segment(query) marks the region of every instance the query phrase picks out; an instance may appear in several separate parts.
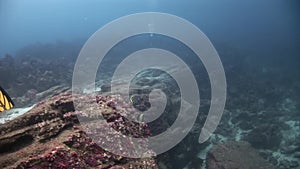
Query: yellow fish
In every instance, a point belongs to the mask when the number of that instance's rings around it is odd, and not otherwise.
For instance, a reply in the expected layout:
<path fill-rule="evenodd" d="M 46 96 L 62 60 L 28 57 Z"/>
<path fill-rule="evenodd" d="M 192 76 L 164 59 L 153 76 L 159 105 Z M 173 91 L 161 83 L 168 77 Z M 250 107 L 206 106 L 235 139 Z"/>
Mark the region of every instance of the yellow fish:
<path fill-rule="evenodd" d="M 0 85 L 0 112 L 2 112 L 6 110 L 8 110 L 12 108 L 13 108 L 14 104 L 10 97 L 9 96 Z"/>

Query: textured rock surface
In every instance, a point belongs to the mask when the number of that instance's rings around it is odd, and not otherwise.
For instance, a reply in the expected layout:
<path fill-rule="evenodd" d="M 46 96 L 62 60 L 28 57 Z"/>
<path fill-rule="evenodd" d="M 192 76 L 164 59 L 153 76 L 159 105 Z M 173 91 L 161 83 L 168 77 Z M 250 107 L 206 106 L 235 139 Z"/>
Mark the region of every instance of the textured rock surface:
<path fill-rule="evenodd" d="M 256 150 L 251 147 L 249 143 L 245 142 L 226 142 L 226 143 L 218 145 L 212 148 L 212 149 L 208 154 L 206 164 L 207 162 L 207 169 L 274 169 L 275 167 L 271 164 L 266 161 L 260 156 Z"/>
<path fill-rule="evenodd" d="M 0 126 L 1 135 L 0 136 L 0 168 L 157 168 L 155 160 L 151 158 L 135 159 L 127 158 L 113 154 L 102 149 L 90 139 L 82 129 L 77 118 L 78 113 L 75 113 L 71 94 L 64 94 L 53 97 L 38 104 L 29 112 L 11 121 Z M 145 137 L 149 132 L 143 124 L 136 123 L 124 122 L 121 118 L 115 119 L 115 117 L 122 117 L 122 116 L 111 101 L 114 96 L 97 96 L 97 98 L 101 98 L 101 102 L 96 103 L 101 107 L 98 112 L 103 114 L 104 118 L 114 127 L 119 127 L 118 129 L 129 134 L 139 137 Z M 92 97 L 86 96 L 80 96 L 88 100 Z M 124 125 L 120 129 L 120 124 L 127 124 L 131 127 Z M 86 118 L 88 120 L 93 118 Z"/>

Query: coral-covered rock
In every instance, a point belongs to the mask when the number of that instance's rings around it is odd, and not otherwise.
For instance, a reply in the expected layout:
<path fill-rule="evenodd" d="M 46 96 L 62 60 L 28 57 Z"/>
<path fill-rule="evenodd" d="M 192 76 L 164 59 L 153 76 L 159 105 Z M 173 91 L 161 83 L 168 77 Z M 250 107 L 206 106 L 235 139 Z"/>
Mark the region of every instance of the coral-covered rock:
<path fill-rule="evenodd" d="M 260 156 L 256 150 L 251 147 L 249 143 L 245 142 L 230 142 L 232 141 L 222 144 L 218 145 L 212 148 L 212 149 L 208 154 L 206 161 L 207 165 L 207 169 L 275 169 L 275 167 L 271 164 L 266 161 Z"/>
<path fill-rule="evenodd" d="M 15 119 L 0 126 L 1 135 L 0 136 L 0 168 L 157 168 L 154 158 L 133 159 L 113 154 L 101 148 L 82 130 L 77 117 L 82 116 L 87 113 L 81 112 L 76 112 L 74 108 L 72 94 L 62 94 L 39 103 L 31 110 L 25 114 Z M 126 120 L 116 107 L 111 102 L 115 96 L 100 96 L 99 94 L 97 102 L 99 106 L 99 111 L 114 129 L 132 136 L 140 137 L 144 137 L 149 134 L 146 126 L 139 123 L 134 123 Z M 91 96 L 77 96 L 89 100 Z M 87 116 L 86 120 L 91 120 L 96 117 Z M 115 144 L 117 148 L 118 143 Z"/>

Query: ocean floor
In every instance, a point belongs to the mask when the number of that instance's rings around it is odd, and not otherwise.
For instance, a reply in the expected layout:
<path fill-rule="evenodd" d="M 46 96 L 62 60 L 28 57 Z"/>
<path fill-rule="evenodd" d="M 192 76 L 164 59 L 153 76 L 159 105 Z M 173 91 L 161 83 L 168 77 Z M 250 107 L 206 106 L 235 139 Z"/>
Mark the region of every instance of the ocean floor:
<path fill-rule="evenodd" d="M 155 157 L 158 167 L 163 168 L 184 168 L 188 169 L 197 168 L 206 168 L 211 169 L 225 165 L 226 161 L 214 167 L 211 158 L 222 157 L 215 154 L 222 152 L 217 150 L 223 150 L 220 145 L 235 152 L 248 151 L 258 157 L 243 163 L 255 163 L 255 159 L 262 163 L 271 164 L 274 168 L 285 169 L 300 169 L 300 124 L 299 95 L 300 83 L 296 80 L 289 83 L 277 83 L 273 85 L 265 85 L 269 84 L 264 77 L 274 76 L 272 73 L 263 77 L 252 75 L 247 76 L 233 75 L 229 75 L 227 100 L 225 110 L 221 121 L 217 129 L 211 138 L 203 144 L 198 144 L 198 138 L 210 104 L 209 97 L 201 95 L 201 102 L 199 114 L 193 128 L 185 139 L 176 146 L 167 152 Z M 166 98 L 170 99 L 166 104 L 166 109 L 156 122 L 149 125 L 152 134 L 156 134 L 171 126 L 176 118 L 179 100 L 180 100 L 180 91 L 173 78 L 162 72 L 149 69 L 138 74 L 135 79 L 131 81 L 132 85 L 129 89 L 130 94 L 139 100 L 135 108 L 142 110 L 146 110 L 150 107 L 147 95 L 152 89 L 159 89 L 165 92 Z M 30 95 L 25 95 L 13 98 L 27 106 L 20 108 L 15 108 L 0 115 L 0 126 L 14 120 L 16 118 L 24 115 L 44 100 L 61 93 L 70 93 L 70 86 L 66 85 L 54 86 L 45 91 L 35 92 Z M 108 94 L 110 90 L 109 77 L 102 76 L 102 80 L 96 83 L 96 93 L 104 95 Z M 115 80 L 116 92 L 123 93 L 128 80 L 126 77 L 122 79 Z M 200 93 L 210 93 L 210 88 L 206 88 L 204 83 L 200 89 Z M 94 92 L 87 87 L 82 94 L 90 94 Z M 181 70 L 171 66 L 170 71 L 175 72 Z M 237 158 L 231 157 L 233 161 Z"/>

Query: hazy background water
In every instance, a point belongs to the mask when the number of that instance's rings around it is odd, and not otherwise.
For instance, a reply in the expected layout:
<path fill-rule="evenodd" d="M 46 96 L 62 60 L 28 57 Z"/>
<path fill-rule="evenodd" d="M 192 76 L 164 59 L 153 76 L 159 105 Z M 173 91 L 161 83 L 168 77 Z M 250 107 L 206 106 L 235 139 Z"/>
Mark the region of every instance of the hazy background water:
<path fill-rule="evenodd" d="M 62 1 L 58 0 L 46 0 L 42 1 L 36 0 L 0 0 L 0 57 L 7 53 L 15 54 L 17 50 L 27 45 L 35 43 L 54 43 L 58 41 L 74 41 L 79 40 L 83 42 L 87 40 L 95 31 L 105 24 L 119 17 L 133 13 L 150 11 L 171 13 L 184 18 L 196 25 L 207 35 L 217 48 L 224 44 L 232 47 L 242 52 L 243 56 L 258 61 L 251 64 L 266 64 L 273 63 L 279 65 L 296 65 L 299 61 L 298 53 L 300 46 L 300 21 L 300 6 L 298 0 L 266 0 L 262 1 L 258 0 L 244 1 L 233 0 L 221 1 L 204 1 L 192 0 L 187 2 L 178 0 L 170 1 L 147 0 L 143 1 L 138 1 L 130 0 L 126 1 L 108 0 L 94 1 L 66 0 Z"/>

